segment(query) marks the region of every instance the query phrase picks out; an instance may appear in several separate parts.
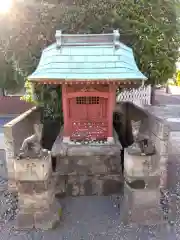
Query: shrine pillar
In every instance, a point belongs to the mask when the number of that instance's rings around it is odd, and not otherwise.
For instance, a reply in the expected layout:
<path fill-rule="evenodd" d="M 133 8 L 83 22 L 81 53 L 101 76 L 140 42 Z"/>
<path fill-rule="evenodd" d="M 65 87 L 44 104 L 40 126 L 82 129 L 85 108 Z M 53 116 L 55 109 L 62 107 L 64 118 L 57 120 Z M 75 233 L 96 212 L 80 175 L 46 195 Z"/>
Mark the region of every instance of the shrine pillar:
<path fill-rule="evenodd" d="M 68 102 L 67 93 L 67 89 L 65 84 L 62 84 L 62 97 L 63 109 L 64 125 L 64 129 L 63 142 L 67 143 L 70 142 L 70 135 L 68 127 Z"/>
<path fill-rule="evenodd" d="M 110 142 L 110 143 L 114 141 L 113 136 L 113 112 L 115 105 L 115 96 L 116 90 L 115 86 L 109 85 L 109 92 L 108 107 L 108 134 L 107 141 Z"/>

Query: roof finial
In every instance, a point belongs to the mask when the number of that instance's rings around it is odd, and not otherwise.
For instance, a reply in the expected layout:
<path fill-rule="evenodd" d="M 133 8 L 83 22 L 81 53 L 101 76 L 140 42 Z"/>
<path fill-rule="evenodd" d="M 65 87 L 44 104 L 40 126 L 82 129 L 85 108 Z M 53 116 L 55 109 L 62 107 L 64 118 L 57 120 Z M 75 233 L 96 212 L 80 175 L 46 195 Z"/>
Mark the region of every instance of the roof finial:
<path fill-rule="evenodd" d="M 113 35 L 114 39 L 113 37 L 114 45 L 115 47 L 119 47 L 120 43 L 119 40 L 120 34 L 118 29 L 114 30 L 113 31 Z"/>
<path fill-rule="evenodd" d="M 62 44 L 61 39 L 62 35 L 62 31 L 60 30 L 56 30 L 56 35 L 55 33 L 56 40 L 57 48 L 60 48 Z"/>

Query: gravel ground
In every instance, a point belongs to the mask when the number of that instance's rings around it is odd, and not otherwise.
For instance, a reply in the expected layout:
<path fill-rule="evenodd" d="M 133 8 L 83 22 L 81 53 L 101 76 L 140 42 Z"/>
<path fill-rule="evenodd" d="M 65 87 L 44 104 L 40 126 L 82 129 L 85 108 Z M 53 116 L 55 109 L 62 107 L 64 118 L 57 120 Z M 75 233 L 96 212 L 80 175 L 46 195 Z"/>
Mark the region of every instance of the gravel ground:
<path fill-rule="evenodd" d="M 0 220 L 0 240 L 50 240 L 102 240 L 150 240 L 148 239 L 155 240 L 155 239 L 162 240 L 171 240 L 180 239 L 179 230 L 180 219 L 173 228 L 167 225 L 146 227 L 134 226 L 124 226 L 121 222 L 121 208 L 120 210 L 114 200 L 113 202 L 111 197 L 100 196 L 69 198 L 61 199 L 61 203 L 63 207 L 63 217 L 59 226 L 57 229 L 50 231 L 37 231 L 33 230 L 29 231 L 16 231 L 13 227 L 14 222 L 13 217 L 16 213 L 16 198 L 5 190 L 1 192 L 1 200 L 6 199 L 6 201 L 1 201 L 1 210 L 8 221 Z M 12 207 L 13 205 L 15 210 L 11 211 L 7 210 Z"/>

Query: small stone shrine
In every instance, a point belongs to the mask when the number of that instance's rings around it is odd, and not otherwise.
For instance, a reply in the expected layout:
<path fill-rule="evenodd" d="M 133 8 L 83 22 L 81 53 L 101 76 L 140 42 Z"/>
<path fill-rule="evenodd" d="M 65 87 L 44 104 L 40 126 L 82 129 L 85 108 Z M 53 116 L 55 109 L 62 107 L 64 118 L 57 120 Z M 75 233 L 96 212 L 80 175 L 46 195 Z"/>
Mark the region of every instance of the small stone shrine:
<path fill-rule="evenodd" d="M 120 35 L 118 30 L 114 30 L 111 34 L 64 34 L 60 31 L 56 31 L 56 42 L 43 51 L 40 62 L 36 70 L 28 79 L 33 83 L 59 85 L 62 89 L 64 125 L 53 146 L 51 153 L 56 160 L 56 168 L 57 184 L 59 187 L 59 193 L 64 193 L 71 196 L 90 195 L 99 195 L 111 193 L 119 191 L 123 181 L 120 154 L 122 148 L 117 135 L 113 127 L 113 113 L 116 102 L 116 91 L 118 87 L 123 87 L 136 85 L 140 86 L 146 78 L 138 69 L 134 59 L 132 50 L 119 41 Z"/>
<path fill-rule="evenodd" d="M 111 34 L 64 34 L 60 31 L 56 31 L 56 42 L 43 51 L 38 67 L 32 75 L 28 77 L 29 81 L 33 84 L 45 84 L 58 85 L 62 90 L 64 124 L 54 143 L 51 152 L 42 149 L 40 143 L 41 134 L 36 134 L 29 137 L 24 140 L 19 156 L 14 161 L 14 155 L 10 158 L 15 172 L 15 177 L 19 199 L 19 211 L 17 219 L 17 225 L 24 227 L 33 227 L 45 229 L 51 228 L 58 220 L 58 213 L 60 208 L 55 199 L 55 193 L 64 194 L 67 196 L 100 195 L 106 195 L 119 192 L 124 181 L 121 163 L 121 154 L 122 147 L 116 132 L 113 128 L 113 113 L 116 101 L 116 89 L 135 85 L 139 86 L 147 79 L 138 69 L 134 59 L 132 49 L 128 47 L 119 41 L 120 35 L 118 30 L 114 30 Z M 52 172 L 51 156 L 56 160 L 56 169 Z"/>

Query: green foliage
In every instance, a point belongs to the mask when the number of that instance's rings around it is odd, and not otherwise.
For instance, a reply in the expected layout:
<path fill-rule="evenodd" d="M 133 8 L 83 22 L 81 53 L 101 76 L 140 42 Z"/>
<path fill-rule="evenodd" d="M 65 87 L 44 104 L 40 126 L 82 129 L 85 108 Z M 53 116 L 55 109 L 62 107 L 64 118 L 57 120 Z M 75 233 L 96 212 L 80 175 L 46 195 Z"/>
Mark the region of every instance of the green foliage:
<path fill-rule="evenodd" d="M 40 103 L 37 103 L 34 96 L 35 92 L 34 94 L 34 88 L 32 84 L 32 83 L 27 80 L 25 83 L 25 87 L 26 91 L 25 95 L 22 97 L 21 96 L 21 100 L 25 100 L 27 102 L 33 103 L 37 105 L 40 105 Z"/>
<path fill-rule="evenodd" d="M 58 87 L 52 85 L 46 85 L 32 84 L 32 83 L 28 81 L 25 82 L 26 93 L 21 99 L 35 104 L 43 110 L 42 115 L 43 113 L 42 120 L 43 121 L 46 119 L 55 119 L 60 118 L 61 122 L 63 119 L 61 108 L 61 89 L 58 85 Z"/>
<path fill-rule="evenodd" d="M 3 54 L 0 48 L 0 84 L 0 88 L 5 90 L 9 90 L 12 92 L 20 90 L 24 85 L 24 76 L 18 71 L 14 61 L 10 60 L 6 60 L 6 59 Z"/>
<path fill-rule="evenodd" d="M 174 0 L 170 1 L 164 0 L 142 0 L 134 1 L 130 0 L 108 1 L 104 0 L 102 1 L 93 0 L 89 1 L 76 1 L 76 7 L 72 6 L 68 8 L 66 13 L 62 18 L 64 26 L 66 26 L 66 31 L 79 32 L 94 32 L 99 33 L 103 31 L 112 31 L 112 29 L 119 28 L 121 33 L 120 40 L 126 44 L 133 48 L 137 63 L 142 72 L 147 76 L 150 84 L 156 84 L 166 82 L 168 78 L 172 76 L 175 70 L 175 63 L 178 57 L 179 51 L 178 52 L 179 44 L 179 19 L 177 15 L 179 8 L 179 1 Z"/>
<path fill-rule="evenodd" d="M 149 79 L 149 83 L 154 84 L 166 82 L 168 78 L 173 75 L 178 54 L 179 40 L 179 19 L 177 13 L 179 10 L 179 0 L 173 0 L 169 1 L 165 0 L 108 0 L 90 0 L 46 1 L 42 1 L 34 0 L 31 5 L 25 2 L 20 4 L 16 3 L 13 13 L 8 18 L 2 17 L 1 22 L 1 43 L 4 44 L 4 50 L 7 56 L 13 56 L 15 61 L 23 71 L 25 75 L 30 74 L 36 67 L 40 57 L 42 49 L 46 46 L 55 41 L 54 35 L 56 29 L 62 29 L 66 32 L 75 33 L 95 33 L 108 32 L 119 27 L 121 33 L 120 40 L 133 48 L 138 65 L 141 70 Z"/>
<path fill-rule="evenodd" d="M 165 82 L 172 76 L 175 71 L 175 63 L 179 54 L 179 17 L 177 14 L 180 8 L 180 0 L 107 0 L 67 0 L 60 1 L 56 0 L 46 1 L 35 0 L 29 3 L 26 1 L 20 3 L 16 2 L 12 12 L 7 16 L 5 15 L 0 17 L 0 30 L 1 28 L 0 42 L 0 68 L 9 70 L 2 71 L 3 74 L 8 73 L 10 77 L 6 77 L 0 79 L 6 79 L 3 84 L 7 84 L 14 86 L 9 79 L 13 76 L 14 72 L 2 64 L 8 61 L 8 67 L 12 65 L 14 70 L 21 74 L 18 76 L 26 76 L 32 72 L 37 66 L 43 48 L 55 41 L 55 29 L 61 29 L 67 33 L 95 33 L 108 32 L 118 28 L 121 34 L 120 40 L 129 46 L 133 48 L 137 63 L 140 69 L 148 78 L 148 82 L 152 85 Z M 44 94 L 40 93 L 38 99 L 40 106 L 47 98 L 50 101 L 51 92 L 53 96 L 53 90 L 51 86 L 42 86 L 40 92 L 45 92 Z M 20 84 L 18 77 L 16 83 Z M 5 61 L 1 62 L 4 56 Z M 44 106 L 48 105 L 44 103 Z"/>

